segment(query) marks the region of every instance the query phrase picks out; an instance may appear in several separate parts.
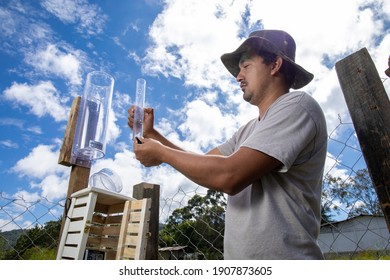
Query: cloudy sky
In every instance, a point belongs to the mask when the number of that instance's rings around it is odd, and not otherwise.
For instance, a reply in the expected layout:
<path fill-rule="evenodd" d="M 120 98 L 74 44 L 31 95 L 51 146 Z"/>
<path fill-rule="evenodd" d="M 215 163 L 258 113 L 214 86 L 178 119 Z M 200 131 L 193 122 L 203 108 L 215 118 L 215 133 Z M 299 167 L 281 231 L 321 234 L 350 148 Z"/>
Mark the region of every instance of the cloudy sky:
<path fill-rule="evenodd" d="M 134 157 L 130 130 L 127 126 L 127 110 L 134 100 L 136 80 L 142 77 L 147 81 L 146 104 L 156 109 L 156 125 L 163 134 L 186 149 L 197 152 L 205 152 L 227 139 L 240 126 L 257 115 L 258 111 L 244 102 L 239 86 L 220 62 L 220 56 L 235 49 L 251 31 L 259 29 L 284 29 L 295 38 L 297 45 L 296 61 L 314 74 L 316 79 L 303 89 L 313 95 L 325 112 L 329 133 L 340 142 L 350 141 L 351 147 L 357 143 L 349 125 L 335 130 L 341 122 L 351 122 L 334 68 L 337 61 L 363 48 L 367 48 L 388 93 L 389 83 L 384 73 L 390 53 L 390 2 L 382 0 L 345 0 L 341 1 L 279 0 L 207 0 L 125 0 L 121 1 L 65 0 L 0 0 L 0 177 L 0 192 L 3 199 L 22 198 L 28 202 L 44 198 L 52 202 L 62 200 L 66 193 L 70 169 L 57 163 L 72 100 L 82 92 L 87 72 L 101 70 L 113 75 L 115 82 L 112 109 L 109 122 L 106 157 L 93 163 L 92 174 L 105 166 L 117 172 L 123 181 L 123 194 L 131 195 L 133 185 L 142 182 L 160 184 L 162 198 L 172 198 L 183 192 L 188 197 L 202 190 L 167 165 L 148 169 L 141 166 Z M 350 172 L 344 169 L 360 155 L 353 151 L 340 157 L 340 146 L 330 143 L 326 172 L 342 175 Z M 6 224 L 9 217 L 0 216 L 0 229 L 7 230 Z M 357 165 L 365 166 L 361 159 Z"/>

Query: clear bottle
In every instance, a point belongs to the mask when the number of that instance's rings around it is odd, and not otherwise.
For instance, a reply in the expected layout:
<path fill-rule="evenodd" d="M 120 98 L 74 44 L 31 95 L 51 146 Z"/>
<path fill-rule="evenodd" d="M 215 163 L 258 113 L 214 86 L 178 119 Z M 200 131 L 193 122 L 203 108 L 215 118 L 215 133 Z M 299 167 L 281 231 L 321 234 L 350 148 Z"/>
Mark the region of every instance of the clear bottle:
<path fill-rule="evenodd" d="M 77 165 L 91 167 L 91 161 L 104 157 L 106 148 L 106 136 L 108 124 L 108 120 L 111 108 L 114 80 L 109 74 L 99 71 L 89 72 L 87 76 L 83 96 L 82 96 L 72 151 L 73 162 Z"/>

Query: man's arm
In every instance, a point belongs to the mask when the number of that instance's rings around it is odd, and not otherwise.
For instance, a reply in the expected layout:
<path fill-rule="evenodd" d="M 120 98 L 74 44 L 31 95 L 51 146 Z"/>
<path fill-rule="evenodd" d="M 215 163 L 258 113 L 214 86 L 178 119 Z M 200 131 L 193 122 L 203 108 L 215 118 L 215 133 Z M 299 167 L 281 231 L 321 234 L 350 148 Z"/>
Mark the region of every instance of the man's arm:
<path fill-rule="evenodd" d="M 167 163 L 194 182 L 200 185 L 214 190 L 221 191 L 230 195 L 235 195 L 241 191 L 256 180 L 260 179 L 264 175 L 282 165 L 278 160 L 261 152 L 249 148 L 243 147 L 236 152 L 229 156 L 224 156 L 215 148 L 205 155 L 201 155 L 174 149 L 152 139 L 143 139 L 143 144 L 134 143 L 136 157 L 140 162 L 146 166 L 154 166 L 163 163 Z"/>

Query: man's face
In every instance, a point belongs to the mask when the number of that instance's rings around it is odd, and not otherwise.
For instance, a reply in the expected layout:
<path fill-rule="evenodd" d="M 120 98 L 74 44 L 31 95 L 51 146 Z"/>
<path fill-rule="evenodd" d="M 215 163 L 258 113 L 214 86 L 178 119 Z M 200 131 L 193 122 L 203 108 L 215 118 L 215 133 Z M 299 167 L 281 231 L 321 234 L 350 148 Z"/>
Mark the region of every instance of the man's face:
<path fill-rule="evenodd" d="M 263 63 L 263 58 L 257 55 L 248 53 L 244 53 L 241 57 L 239 63 L 239 67 L 240 71 L 235 79 L 240 83 L 241 90 L 244 92 L 243 96 L 244 100 L 250 103 L 250 104 L 258 106 L 261 101 L 263 94 L 267 89 L 269 85 L 269 80 L 271 67 Z"/>

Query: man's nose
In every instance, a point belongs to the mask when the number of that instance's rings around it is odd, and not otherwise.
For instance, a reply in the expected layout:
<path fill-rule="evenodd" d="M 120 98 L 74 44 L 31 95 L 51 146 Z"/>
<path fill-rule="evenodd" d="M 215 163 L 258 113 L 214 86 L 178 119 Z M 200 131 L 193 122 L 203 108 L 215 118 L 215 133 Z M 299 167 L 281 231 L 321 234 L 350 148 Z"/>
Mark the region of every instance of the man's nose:
<path fill-rule="evenodd" d="M 239 71 L 236 77 L 236 81 L 239 82 L 243 80 L 244 79 L 243 76 L 241 69 L 239 69 Z"/>

